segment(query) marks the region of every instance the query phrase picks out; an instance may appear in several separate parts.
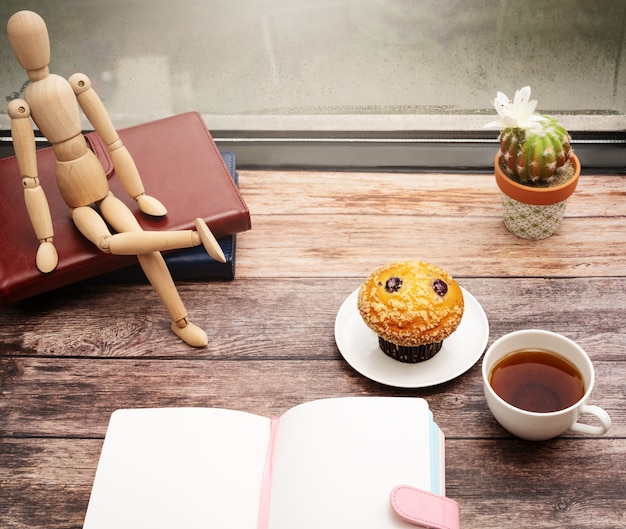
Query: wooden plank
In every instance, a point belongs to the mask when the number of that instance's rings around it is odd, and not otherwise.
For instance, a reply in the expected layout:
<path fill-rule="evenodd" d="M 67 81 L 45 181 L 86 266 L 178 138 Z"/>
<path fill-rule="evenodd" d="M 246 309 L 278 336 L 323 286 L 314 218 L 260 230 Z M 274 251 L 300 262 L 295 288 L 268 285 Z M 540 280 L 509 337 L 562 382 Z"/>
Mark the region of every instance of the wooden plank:
<path fill-rule="evenodd" d="M 3 379 L 4 392 L 11 395 L 0 410 L 0 435 L 15 437 L 33 436 L 56 437 L 103 437 L 111 413 L 117 408 L 186 406 L 231 408 L 267 416 L 281 414 L 296 404 L 321 398 L 359 395 L 420 396 L 428 400 L 438 423 L 450 438 L 479 438 L 510 437 L 492 418 L 483 396 L 479 361 L 469 372 L 455 380 L 438 387 L 423 389 L 401 389 L 388 387 L 364 378 L 340 359 L 275 359 L 245 360 L 203 359 L 159 360 L 142 358 L 128 359 L 48 358 L 17 357 L 1 361 L 3 371 L 11 374 Z M 619 361 L 595 361 L 597 380 L 591 402 L 605 408 L 614 421 L 611 436 L 626 436 L 626 411 L 623 406 L 623 378 Z"/>
<path fill-rule="evenodd" d="M 536 528 L 573 527 L 584 529 L 615 529 L 623 526 L 626 499 L 623 494 L 626 474 L 626 440 L 620 439 L 607 441 L 563 440 L 534 444 L 531 451 L 525 442 L 508 440 L 447 440 L 447 494 L 459 502 L 461 511 L 461 527 L 474 528 L 532 527 Z M 62 529 L 82 527 L 101 446 L 101 439 L 2 439 L 0 454 L 0 482 L 2 486 L 2 506 L 0 510 L 0 526 L 9 529 Z M 573 480 L 572 476 L 585 477 Z"/>
<path fill-rule="evenodd" d="M 239 279 L 229 282 L 183 283 L 179 288 L 192 318 L 206 329 L 210 338 L 209 348 L 197 350 L 187 347 L 170 332 L 167 316 L 148 285 L 76 285 L 3 309 L 0 330 L 0 355 L 71 356 L 85 358 L 131 357 L 213 359 L 339 358 L 334 339 L 334 326 L 337 312 L 347 296 L 361 284 L 364 277 L 323 278 Z M 622 357 L 626 329 L 618 323 L 626 320 L 626 278 L 494 278 L 458 277 L 460 284 L 476 297 L 483 307 L 490 322 L 490 336 L 492 340 L 504 333 L 523 328 L 542 328 L 565 334 L 580 343 L 594 359 L 618 360 Z M 120 299 L 133 301 L 120 304 Z"/>
<path fill-rule="evenodd" d="M 527 241 L 511 235 L 504 227 L 498 190 L 490 174 L 332 173 L 246 171 L 241 174 L 241 189 L 252 211 L 253 229 L 238 238 L 238 277 L 271 277 L 278 274 L 289 277 L 330 277 L 364 275 L 375 266 L 397 258 L 414 257 L 435 262 L 461 276 L 538 276 L 543 277 L 624 275 L 626 271 L 626 232 L 623 228 L 623 218 L 626 213 L 626 180 L 624 176 L 588 176 L 582 178 L 576 193 L 570 200 L 564 221 L 557 235 L 543 241 Z"/>
<path fill-rule="evenodd" d="M 6 529 L 25 529 L 29 528 L 54 529 L 82 528 L 84 517 L 103 440 L 63 439 L 4 439 L 0 437 L 0 486 L 2 501 L 0 505 L 0 526 Z"/>
<path fill-rule="evenodd" d="M 474 528 L 527 528 L 598 528 L 616 529 L 624 526 L 626 474 L 626 443 L 624 439 L 571 441 L 561 439 L 543 443 L 526 443 L 515 439 L 507 442 L 450 440 L 446 443 L 446 474 L 448 494 L 461 503 L 461 527 Z"/>
<path fill-rule="evenodd" d="M 385 215 L 389 214 L 428 217 L 435 215 L 473 217 L 502 216 L 502 209 L 498 190 L 493 174 L 406 173 L 354 172 L 311 172 L 251 171 L 240 171 L 240 187 L 253 215 L 311 214 L 340 215 Z M 567 216 L 626 216 L 626 178 L 622 175 L 594 175 L 582 174 L 576 192 L 568 202 Z"/>
<path fill-rule="evenodd" d="M 412 216 L 348 215 L 307 215 L 254 216 L 252 231 L 238 236 L 238 277 L 321 277 L 364 276 L 372 269 L 395 259 L 416 258 L 439 264 L 455 276 L 502 277 L 563 277 L 626 276 L 626 234 L 623 218 L 566 218 L 557 234 L 542 241 L 528 241 L 509 234 L 500 217 L 474 218 L 439 216 L 418 220 Z"/>

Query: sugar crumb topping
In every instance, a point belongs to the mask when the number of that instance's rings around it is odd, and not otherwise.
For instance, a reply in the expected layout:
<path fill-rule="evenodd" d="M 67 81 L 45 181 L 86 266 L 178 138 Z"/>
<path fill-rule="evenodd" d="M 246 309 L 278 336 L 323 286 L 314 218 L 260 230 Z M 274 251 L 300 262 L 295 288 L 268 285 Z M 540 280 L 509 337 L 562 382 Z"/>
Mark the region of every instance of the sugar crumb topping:
<path fill-rule="evenodd" d="M 374 271 L 361 286 L 358 297 L 358 308 L 366 324 L 383 339 L 399 345 L 412 346 L 441 341 L 450 335 L 459 325 L 464 309 L 463 295 L 459 285 L 451 276 L 437 266 L 415 260 L 393 262 Z M 393 285 L 400 283 L 400 287 L 390 292 L 385 286 L 390 278 L 394 278 Z"/>

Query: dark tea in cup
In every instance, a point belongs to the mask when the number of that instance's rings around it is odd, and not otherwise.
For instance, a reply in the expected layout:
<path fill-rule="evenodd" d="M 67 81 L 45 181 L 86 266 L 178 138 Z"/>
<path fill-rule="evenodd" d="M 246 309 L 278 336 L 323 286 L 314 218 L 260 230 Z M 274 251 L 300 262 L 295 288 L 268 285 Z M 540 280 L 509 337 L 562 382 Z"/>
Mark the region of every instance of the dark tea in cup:
<path fill-rule="evenodd" d="M 548 351 L 534 349 L 515 351 L 498 360 L 490 371 L 489 382 L 494 391 L 504 400 L 515 407 L 528 411 L 543 413 L 553 412 L 565 409 L 575 404 L 584 396 L 586 388 L 582 375 L 574 365 L 558 354 Z"/>
<path fill-rule="evenodd" d="M 601 435 L 607 432 L 611 425 L 611 419 L 607 412 L 598 406 L 587 404 L 594 387 L 595 372 L 589 355 L 575 342 L 561 334 L 539 329 L 526 329 L 511 332 L 495 340 L 485 353 L 481 369 L 483 389 L 487 404 L 495 419 L 509 432 L 523 439 L 535 441 L 544 441 L 558 436 L 569 430 L 586 434 Z M 578 421 L 583 415 L 594 417 L 599 424 L 590 424 Z"/>

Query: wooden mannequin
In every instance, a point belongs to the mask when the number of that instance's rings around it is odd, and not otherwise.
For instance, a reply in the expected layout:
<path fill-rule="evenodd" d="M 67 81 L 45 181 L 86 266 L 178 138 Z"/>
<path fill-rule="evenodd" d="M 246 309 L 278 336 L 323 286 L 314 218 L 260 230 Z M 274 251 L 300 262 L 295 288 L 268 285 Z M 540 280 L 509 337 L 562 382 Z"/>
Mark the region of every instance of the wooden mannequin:
<path fill-rule="evenodd" d="M 164 216 L 167 210 L 157 199 L 145 194 L 141 178 L 131 156 L 120 139 L 100 99 L 92 88 L 89 80 L 84 74 L 74 74 L 67 80 L 49 72 L 50 46 L 46 23 L 37 13 L 21 10 L 8 20 L 7 31 L 13 52 L 30 79 L 22 100 L 12 100 L 8 106 L 15 152 L 21 173 L 27 210 L 40 245 L 36 257 L 36 266 L 43 273 L 50 273 L 57 267 L 58 257 L 53 241 L 53 229 L 49 205 L 39 181 L 32 119 L 50 143 L 57 159 L 56 166 L 57 184 L 75 225 L 84 236 L 104 252 L 120 255 L 136 255 L 144 272 L 170 314 L 172 331 L 189 345 L 200 347 L 208 344 L 207 334 L 191 322 L 160 251 L 193 247 L 202 244 L 212 257 L 225 263 L 225 257 L 218 243 L 202 219 L 195 219 L 196 230 L 166 231 L 144 231 L 129 208 L 110 192 L 104 170 L 81 133 L 80 107 L 108 148 L 115 170 L 128 194 L 136 200 L 141 211 L 152 216 Z M 107 226 L 107 221 L 118 232 L 112 235 Z"/>

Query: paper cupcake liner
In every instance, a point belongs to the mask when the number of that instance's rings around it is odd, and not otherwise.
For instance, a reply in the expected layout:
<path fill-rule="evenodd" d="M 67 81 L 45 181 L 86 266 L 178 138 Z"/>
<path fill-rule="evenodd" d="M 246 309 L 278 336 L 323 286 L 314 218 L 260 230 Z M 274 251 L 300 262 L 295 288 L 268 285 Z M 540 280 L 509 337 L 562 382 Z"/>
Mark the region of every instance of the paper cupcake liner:
<path fill-rule="evenodd" d="M 417 346 L 403 346 L 390 342 L 379 337 L 379 346 L 384 353 L 394 359 L 406 363 L 417 363 L 427 360 L 431 358 L 440 351 L 443 342 L 439 342 Z"/>

